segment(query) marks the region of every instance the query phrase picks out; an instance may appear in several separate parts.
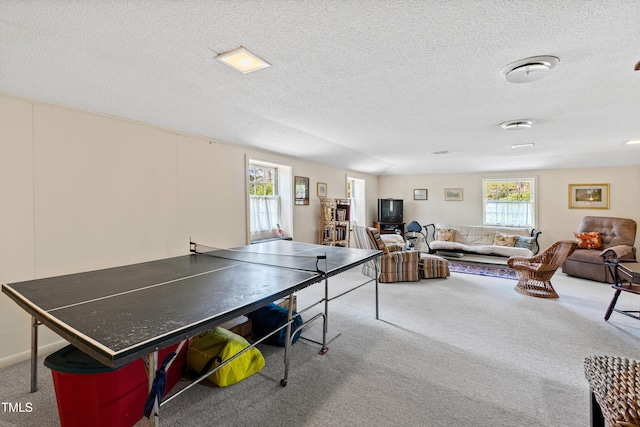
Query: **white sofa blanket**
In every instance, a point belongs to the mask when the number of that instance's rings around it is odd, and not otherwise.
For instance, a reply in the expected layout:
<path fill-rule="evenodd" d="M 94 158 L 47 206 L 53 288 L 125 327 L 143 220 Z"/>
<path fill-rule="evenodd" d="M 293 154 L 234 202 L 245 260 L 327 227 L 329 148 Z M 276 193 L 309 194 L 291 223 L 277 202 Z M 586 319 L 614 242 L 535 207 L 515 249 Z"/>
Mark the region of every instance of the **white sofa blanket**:
<path fill-rule="evenodd" d="M 530 229 L 522 227 L 503 227 L 458 225 L 442 223 L 435 224 L 434 240 L 429 240 L 429 245 L 432 251 L 457 252 L 473 253 L 483 255 L 491 255 L 507 257 L 514 256 L 531 257 L 538 251 L 537 240 L 537 233 L 533 237 Z M 448 234 L 451 241 L 441 240 Z"/>

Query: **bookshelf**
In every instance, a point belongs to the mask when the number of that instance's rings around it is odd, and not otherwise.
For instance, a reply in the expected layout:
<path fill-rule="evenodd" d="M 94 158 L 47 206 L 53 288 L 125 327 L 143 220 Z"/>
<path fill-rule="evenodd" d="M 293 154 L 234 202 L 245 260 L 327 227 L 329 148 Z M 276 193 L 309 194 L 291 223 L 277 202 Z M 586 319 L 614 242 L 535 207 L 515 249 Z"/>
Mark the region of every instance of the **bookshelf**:
<path fill-rule="evenodd" d="M 350 237 L 350 199 L 342 199 L 320 198 L 320 225 L 319 230 L 318 243 L 324 245 L 349 247 Z"/>

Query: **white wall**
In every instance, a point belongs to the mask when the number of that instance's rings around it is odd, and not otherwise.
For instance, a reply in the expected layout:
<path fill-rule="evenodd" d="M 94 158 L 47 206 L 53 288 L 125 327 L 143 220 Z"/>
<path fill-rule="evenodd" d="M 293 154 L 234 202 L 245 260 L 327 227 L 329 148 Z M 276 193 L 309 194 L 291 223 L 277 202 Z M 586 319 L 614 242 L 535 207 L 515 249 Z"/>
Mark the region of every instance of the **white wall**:
<path fill-rule="evenodd" d="M 379 191 L 380 197 L 404 198 L 404 219 L 407 224 L 414 219 L 422 225 L 439 222 L 447 222 L 456 224 L 482 225 L 482 179 L 494 177 L 526 177 L 537 176 L 538 216 L 537 226 L 543 232 L 538 241 L 543 249 L 558 240 L 571 239 L 584 215 L 624 217 L 640 221 L 640 170 L 640 166 L 575 169 L 545 170 L 518 172 L 451 174 L 433 174 L 402 176 L 379 176 Z M 610 209 L 568 209 L 568 184 L 594 184 L 597 183 L 610 183 Z M 463 201 L 444 201 L 444 188 L 463 188 Z M 428 201 L 413 201 L 413 189 L 428 189 Z M 635 243 L 638 247 L 639 234 Z"/>
<path fill-rule="evenodd" d="M 120 119 L 8 96 L 0 94 L 0 284 L 175 256 L 188 253 L 189 239 L 220 247 L 238 246 L 247 243 L 246 210 L 246 157 L 293 166 L 293 174 L 310 177 L 310 206 L 293 206 L 293 230 L 284 230 L 299 241 L 316 243 L 319 211 L 316 187 L 318 181 L 328 183 L 329 197 L 344 197 L 346 174 L 366 179 L 369 194 L 377 194 L 377 177 L 245 147 Z M 28 358 L 30 345 L 29 316 L 4 294 L 0 295 L 0 367 Z M 40 327 L 40 342 L 44 352 L 63 345 L 58 336 Z M 375 209 L 376 197 L 371 195 L 370 210 Z"/>

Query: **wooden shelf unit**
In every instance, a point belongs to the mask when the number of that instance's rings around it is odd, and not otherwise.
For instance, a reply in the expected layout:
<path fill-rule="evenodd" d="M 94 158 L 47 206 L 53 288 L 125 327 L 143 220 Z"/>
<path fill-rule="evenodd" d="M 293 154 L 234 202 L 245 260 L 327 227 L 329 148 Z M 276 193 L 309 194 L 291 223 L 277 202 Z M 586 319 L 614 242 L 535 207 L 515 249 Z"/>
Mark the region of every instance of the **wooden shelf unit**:
<path fill-rule="evenodd" d="M 350 212 L 351 208 L 349 199 L 342 199 L 320 198 L 320 223 L 318 239 L 318 243 L 324 245 L 349 247 L 350 241 Z"/>

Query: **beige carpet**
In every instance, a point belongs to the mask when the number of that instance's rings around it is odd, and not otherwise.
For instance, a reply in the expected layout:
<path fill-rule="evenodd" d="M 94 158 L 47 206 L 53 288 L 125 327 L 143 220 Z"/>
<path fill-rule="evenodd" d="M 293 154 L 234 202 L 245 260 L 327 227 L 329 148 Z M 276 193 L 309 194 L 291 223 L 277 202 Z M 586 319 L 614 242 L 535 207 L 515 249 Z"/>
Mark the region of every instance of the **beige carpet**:
<path fill-rule="evenodd" d="M 608 323 L 602 319 L 613 292 L 608 285 L 576 279 L 557 273 L 552 283 L 561 297 L 555 300 L 533 298 L 514 292 L 514 280 L 454 273 L 449 279 L 424 280 L 418 283 L 380 284 L 380 320 L 374 320 L 373 286 L 369 285 L 332 302 L 330 314 L 330 337 L 341 332 L 326 355 L 318 355 L 318 346 L 299 341 L 294 347 L 289 382 L 284 388 L 278 384 L 283 374 L 283 354 L 281 349 L 262 347 L 268 365 L 261 372 L 243 382 L 227 388 L 194 387 L 161 409 L 161 426 L 213 426 L 295 425 L 312 426 L 546 426 L 581 427 L 589 425 L 589 403 L 588 386 L 583 371 L 583 360 L 586 355 L 609 354 L 640 359 L 640 321 L 614 313 Z M 29 395 L 29 364 L 25 362 L 0 371 L 0 402 L 31 403 L 33 410 L 28 413 L 10 413 L 0 410 L 0 426 L 59 426 L 50 373 L 41 366 L 40 391 Z M 338 294 L 346 283 L 358 282 L 364 277 L 356 269 L 331 280 L 331 293 Z M 300 308 L 322 297 L 322 286 L 316 286 L 298 294 Z M 619 301 L 619 308 L 638 309 L 640 298 L 624 294 Z M 305 333 L 310 336 L 319 336 L 321 326 L 318 322 Z M 147 425 L 146 420 L 140 420 L 135 426 Z"/>

